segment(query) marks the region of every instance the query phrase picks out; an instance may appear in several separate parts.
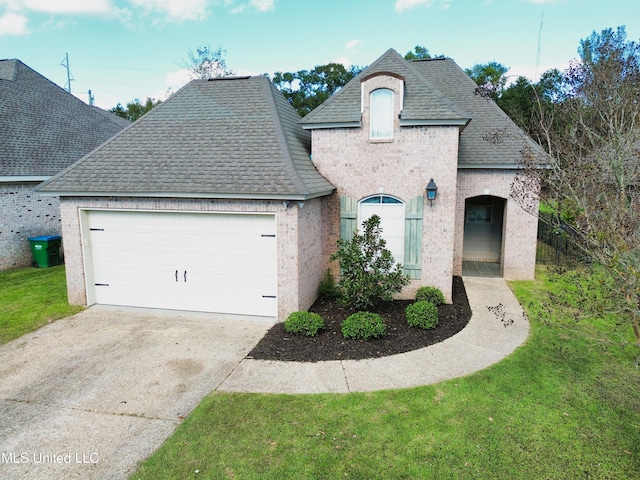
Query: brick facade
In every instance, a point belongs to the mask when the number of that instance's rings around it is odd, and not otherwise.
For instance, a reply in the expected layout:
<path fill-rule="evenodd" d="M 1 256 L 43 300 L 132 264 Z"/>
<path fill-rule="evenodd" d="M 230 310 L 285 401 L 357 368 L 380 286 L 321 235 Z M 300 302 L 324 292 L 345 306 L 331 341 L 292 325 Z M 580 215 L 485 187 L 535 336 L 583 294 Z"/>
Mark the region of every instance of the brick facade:
<path fill-rule="evenodd" d="M 278 319 L 283 320 L 293 311 L 307 309 L 316 298 L 318 286 L 323 276 L 321 265 L 320 219 L 321 205 L 319 199 L 309 200 L 300 205 L 296 202 L 262 201 L 238 201 L 186 199 L 112 198 L 64 198 L 61 203 L 62 219 L 62 233 L 65 243 L 67 266 L 66 270 L 69 302 L 76 305 L 87 305 L 87 297 L 81 232 L 80 209 L 116 209 L 150 211 L 164 211 L 244 213 L 273 213 L 276 218 L 277 230 Z"/>
<path fill-rule="evenodd" d="M 4 270 L 31 265 L 33 260 L 28 238 L 34 236 L 61 234 L 60 203 L 58 197 L 44 196 L 39 195 L 33 191 L 37 183 L 22 183 L 20 184 L 0 184 L 0 270 Z"/>
<path fill-rule="evenodd" d="M 534 278 L 536 253 L 536 239 L 538 222 L 537 217 L 523 210 L 510 196 L 511 185 L 516 176 L 517 170 L 507 170 L 472 169 L 460 170 L 458 176 L 458 190 L 457 195 L 454 255 L 454 275 L 462 275 L 462 261 L 465 212 L 465 199 L 486 195 L 503 199 L 505 203 L 501 256 L 502 274 L 505 279 L 518 279 L 525 280 Z M 537 205 L 532 209 L 537 212 Z"/>
<path fill-rule="evenodd" d="M 343 195 L 359 201 L 367 196 L 382 193 L 396 197 L 405 202 L 419 196 L 425 196 L 425 188 L 431 177 L 438 184 L 438 196 L 432 207 L 425 198 L 422 240 L 422 278 L 414 281 L 400 294 L 401 298 L 411 298 L 419 286 L 430 285 L 440 288 L 447 299 L 451 301 L 453 253 L 452 246 L 454 242 L 459 127 L 400 127 L 398 116 L 401 106 L 402 80 L 392 76 L 379 75 L 363 82 L 363 101 L 362 124 L 359 128 L 316 129 L 312 131 L 312 160 L 319 172 L 337 187 L 337 193 L 323 200 L 323 267 L 329 268 L 328 257 L 334 251 L 339 235 L 339 197 Z M 395 92 L 394 136 L 392 140 L 370 140 L 369 135 L 369 92 L 379 88 L 388 88 Z M 337 264 L 330 267 L 336 274 Z"/>

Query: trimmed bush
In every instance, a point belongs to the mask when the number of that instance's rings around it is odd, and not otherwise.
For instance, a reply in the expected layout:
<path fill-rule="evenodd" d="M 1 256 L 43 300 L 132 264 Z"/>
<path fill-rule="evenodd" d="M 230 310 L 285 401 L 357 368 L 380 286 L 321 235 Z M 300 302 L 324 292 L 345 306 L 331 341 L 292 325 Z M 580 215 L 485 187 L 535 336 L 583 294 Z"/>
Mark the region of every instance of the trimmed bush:
<path fill-rule="evenodd" d="M 423 286 L 417 290 L 415 298 L 416 302 L 422 302 L 424 301 L 429 302 L 436 306 L 436 307 L 444 304 L 445 300 L 444 296 L 441 290 L 435 287 Z"/>
<path fill-rule="evenodd" d="M 382 317 L 378 314 L 367 312 L 358 312 L 345 319 L 341 325 L 342 334 L 345 339 L 355 339 L 368 340 L 383 337 L 386 333 L 386 326 Z"/>
<path fill-rule="evenodd" d="M 284 324 L 285 330 L 290 333 L 306 335 L 307 336 L 315 336 L 320 329 L 324 328 L 325 324 L 321 316 L 313 312 L 301 311 L 290 313 Z"/>
<path fill-rule="evenodd" d="M 406 310 L 406 315 L 408 326 L 426 329 L 436 328 L 438 322 L 438 308 L 432 303 L 424 301 L 419 301 L 408 306 Z"/>
<path fill-rule="evenodd" d="M 386 241 L 382 236 L 382 230 L 380 226 L 380 216 L 373 215 L 368 219 L 364 221 L 362 233 L 355 231 L 351 240 L 339 239 L 337 243 L 337 251 L 330 257 L 331 261 L 338 261 L 341 269 L 341 278 L 337 285 L 339 295 L 338 300 L 341 305 L 351 307 L 355 310 L 362 310 L 369 309 L 379 303 L 392 300 L 394 294 L 401 291 L 410 281 L 409 276 L 404 274 L 402 265 L 395 262 L 391 253 L 386 247 Z"/>

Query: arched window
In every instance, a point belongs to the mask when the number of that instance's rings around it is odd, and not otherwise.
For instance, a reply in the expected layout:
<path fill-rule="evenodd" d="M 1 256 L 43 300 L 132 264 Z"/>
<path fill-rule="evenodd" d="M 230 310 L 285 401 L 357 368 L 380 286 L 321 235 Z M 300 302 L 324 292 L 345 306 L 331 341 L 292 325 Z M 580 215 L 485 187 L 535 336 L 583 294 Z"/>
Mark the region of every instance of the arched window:
<path fill-rule="evenodd" d="M 405 207 L 404 202 L 394 197 L 386 195 L 374 195 L 364 199 L 359 202 L 358 223 L 361 226 L 363 222 L 375 214 L 379 216 L 381 220 L 380 225 L 382 232 L 382 236 L 387 242 L 386 247 L 392 254 L 395 262 L 404 264 L 404 257 L 405 243 L 404 239 L 405 229 Z"/>
<path fill-rule="evenodd" d="M 375 139 L 388 139 L 393 138 L 393 134 L 394 92 L 390 89 L 377 89 L 370 93 L 370 138 Z"/>

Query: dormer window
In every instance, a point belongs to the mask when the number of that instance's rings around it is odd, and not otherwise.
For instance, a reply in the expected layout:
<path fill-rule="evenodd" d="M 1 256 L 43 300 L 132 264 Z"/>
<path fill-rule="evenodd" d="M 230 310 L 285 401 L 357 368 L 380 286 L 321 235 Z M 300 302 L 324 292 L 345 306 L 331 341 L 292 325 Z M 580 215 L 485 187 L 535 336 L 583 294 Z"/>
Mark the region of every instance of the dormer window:
<path fill-rule="evenodd" d="M 373 91 L 370 95 L 370 139 L 389 139 L 393 138 L 394 115 L 394 94 L 393 90 L 381 88 Z"/>

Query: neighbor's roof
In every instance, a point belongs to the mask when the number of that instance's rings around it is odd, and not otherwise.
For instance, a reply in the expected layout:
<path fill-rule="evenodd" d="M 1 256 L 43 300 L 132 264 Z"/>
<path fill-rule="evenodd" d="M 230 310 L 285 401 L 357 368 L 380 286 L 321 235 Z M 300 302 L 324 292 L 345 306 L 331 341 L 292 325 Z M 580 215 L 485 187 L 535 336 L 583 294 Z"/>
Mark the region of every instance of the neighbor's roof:
<path fill-rule="evenodd" d="M 47 79 L 20 61 L 12 59 L 0 61 L 0 180 L 9 181 L 13 178 L 42 179 L 52 176 L 82 157 L 124 128 L 129 122 L 111 113 L 86 104 Z"/>
<path fill-rule="evenodd" d="M 310 134 L 299 127 L 300 117 L 265 76 L 193 80 L 160 105 L 153 109 L 115 137 L 40 187 L 38 191 L 67 196 L 130 196 L 273 199 L 306 199 L 329 194 L 336 188 L 318 173 L 310 159 Z"/>
<path fill-rule="evenodd" d="M 520 162 L 523 145 L 528 145 L 537 155 L 544 155 L 543 151 L 511 121 L 507 115 L 491 100 L 476 94 L 477 84 L 451 59 L 441 58 L 408 62 L 394 50 L 390 49 L 323 104 L 305 116 L 301 123 L 305 129 L 355 127 L 361 126 L 361 97 L 360 86 L 362 81 L 377 73 L 391 73 L 404 79 L 404 103 L 400 118 L 400 126 L 437 125 L 460 125 L 459 168 L 516 168 Z"/>

